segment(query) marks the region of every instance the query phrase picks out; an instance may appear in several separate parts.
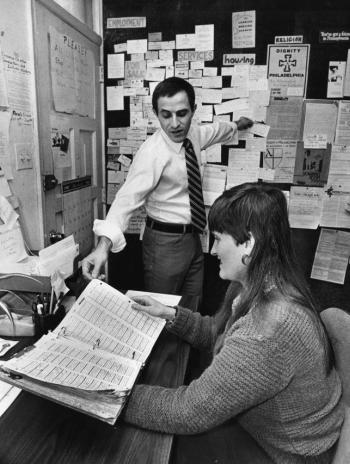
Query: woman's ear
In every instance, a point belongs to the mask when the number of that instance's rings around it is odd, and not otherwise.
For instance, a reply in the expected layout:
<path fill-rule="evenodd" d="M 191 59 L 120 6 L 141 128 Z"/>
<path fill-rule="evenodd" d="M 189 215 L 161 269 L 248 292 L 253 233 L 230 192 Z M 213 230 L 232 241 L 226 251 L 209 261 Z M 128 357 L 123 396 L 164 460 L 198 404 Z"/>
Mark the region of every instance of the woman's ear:
<path fill-rule="evenodd" d="M 245 243 L 245 250 L 247 255 L 250 256 L 255 244 L 255 239 L 252 233 L 250 232 L 248 232 L 249 236 L 249 238 Z"/>

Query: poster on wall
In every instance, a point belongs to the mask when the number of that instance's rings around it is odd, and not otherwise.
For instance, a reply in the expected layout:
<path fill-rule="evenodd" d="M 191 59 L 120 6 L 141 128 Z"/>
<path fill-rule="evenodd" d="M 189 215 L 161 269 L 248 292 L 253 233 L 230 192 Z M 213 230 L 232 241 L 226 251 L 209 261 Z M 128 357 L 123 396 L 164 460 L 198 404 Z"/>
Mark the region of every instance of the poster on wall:
<path fill-rule="evenodd" d="M 267 60 L 268 66 L 268 75 L 271 91 L 271 96 L 285 97 L 288 96 L 305 97 L 307 81 L 309 58 L 310 45 L 306 44 L 282 46 L 280 45 L 268 45 L 268 56 Z"/>
<path fill-rule="evenodd" d="M 236 12 L 232 13 L 232 48 L 255 48 L 255 36 L 256 14 L 255 10 L 248 11 Z"/>
<path fill-rule="evenodd" d="M 72 166 L 71 156 L 69 148 L 69 129 L 56 126 L 51 128 L 51 145 L 54 163 L 55 168 L 63 168 Z"/>
<path fill-rule="evenodd" d="M 53 99 L 54 107 L 56 111 L 71 114 L 75 113 L 84 116 L 94 117 L 95 108 L 95 66 L 93 53 L 67 35 L 59 33 L 54 27 L 50 26 L 50 53 L 51 75 Z"/>
<path fill-rule="evenodd" d="M 304 142 L 298 141 L 297 144 L 296 158 L 293 182 L 296 184 L 308 186 L 322 186 L 326 184 L 328 176 L 330 162 L 331 148 L 331 144 L 327 144 L 325 149 L 317 148 L 306 148 Z"/>
<path fill-rule="evenodd" d="M 345 75 L 346 63 L 345 61 L 329 61 L 328 75 L 327 98 L 343 98 L 343 91 Z"/>
<path fill-rule="evenodd" d="M 9 106 L 8 98 L 8 94 L 6 78 L 3 60 L 2 56 L 2 52 L 1 45 L 0 46 L 0 107 L 3 108 L 8 108 Z"/>

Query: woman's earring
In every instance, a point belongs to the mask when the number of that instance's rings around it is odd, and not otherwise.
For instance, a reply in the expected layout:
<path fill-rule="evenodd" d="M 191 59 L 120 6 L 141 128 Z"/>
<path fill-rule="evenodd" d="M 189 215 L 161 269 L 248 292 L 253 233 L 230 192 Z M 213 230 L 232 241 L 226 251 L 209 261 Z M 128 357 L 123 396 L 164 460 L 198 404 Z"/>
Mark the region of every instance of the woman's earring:
<path fill-rule="evenodd" d="M 241 261 L 243 265 L 247 265 L 248 264 L 249 256 L 250 255 L 245 254 L 241 257 Z"/>

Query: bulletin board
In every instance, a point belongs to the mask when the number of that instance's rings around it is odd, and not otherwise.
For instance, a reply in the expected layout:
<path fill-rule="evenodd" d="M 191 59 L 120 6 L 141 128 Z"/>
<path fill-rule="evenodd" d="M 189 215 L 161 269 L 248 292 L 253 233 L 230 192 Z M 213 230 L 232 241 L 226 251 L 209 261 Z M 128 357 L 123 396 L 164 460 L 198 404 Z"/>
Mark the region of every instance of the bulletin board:
<path fill-rule="evenodd" d="M 163 41 L 174 41 L 176 34 L 186 34 L 193 33 L 196 25 L 214 24 L 214 47 L 212 59 L 206 61 L 205 66 L 223 68 L 223 55 L 242 54 L 248 62 L 250 54 L 254 54 L 255 65 L 267 65 L 268 45 L 275 44 L 275 38 L 279 37 L 281 47 L 289 45 L 288 37 L 301 36 L 302 44 L 308 44 L 308 65 L 305 91 L 300 95 L 300 90 L 289 90 L 289 97 L 296 96 L 311 100 L 327 100 L 329 61 L 346 61 L 350 42 L 350 7 L 347 0 L 335 2 L 313 0 L 306 3 L 298 0 L 294 2 L 279 1 L 276 8 L 276 1 L 267 0 L 262 3 L 256 0 L 239 0 L 233 4 L 230 0 L 180 0 L 175 3 L 169 0 L 136 1 L 117 5 L 111 0 L 104 0 L 104 75 L 105 89 L 109 86 L 118 85 L 119 78 L 113 79 L 108 77 L 108 55 L 115 53 L 114 46 L 127 40 L 146 39 L 149 33 L 161 32 Z M 338 306 L 350 311 L 350 272 L 346 273 L 344 285 L 317 280 L 310 278 L 312 266 L 320 232 L 319 226 L 316 230 L 296 228 L 292 229 L 292 237 L 301 266 L 321 307 Z M 127 288 L 142 287 L 141 245 L 136 236 L 126 236 L 131 246 L 118 255 L 110 255 L 110 283 Z M 216 259 L 206 253 L 203 313 L 214 313 L 227 284 L 219 279 Z M 252 10 L 256 13 L 255 36 L 255 45 L 244 48 L 233 48 L 232 13 Z M 130 126 L 129 97 L 124 97 L 125 109 L 117 111 L 105 111 L 106 141 L 110 135 L 109 128 Z M 109 19 L 125 17 L 147 18 L 145 27 L 115 28 L 106 27 Z M 228 165 L 229 148 L 223 146 L 221 164 Z M 291 183 L 279 183 L 280 188 L 289 191 Z M 229 82 L 229 76 L 223 76 L 223 84 Z M 300 106 L 300 120 L 304 117 Z"/>

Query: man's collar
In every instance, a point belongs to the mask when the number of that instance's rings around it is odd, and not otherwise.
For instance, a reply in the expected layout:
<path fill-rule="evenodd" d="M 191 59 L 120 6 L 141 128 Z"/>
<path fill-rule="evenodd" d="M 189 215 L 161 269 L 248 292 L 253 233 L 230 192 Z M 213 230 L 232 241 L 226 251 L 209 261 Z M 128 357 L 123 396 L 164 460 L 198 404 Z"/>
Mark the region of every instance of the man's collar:
<path fill-rule="evenodd" d="M 183 142 L 175 142 L 170 139 L 162 128 L 161 127 L 160 132 L 165 141 L 176 153 L 180 153 L 182 146 L 183 146 Z"/>

